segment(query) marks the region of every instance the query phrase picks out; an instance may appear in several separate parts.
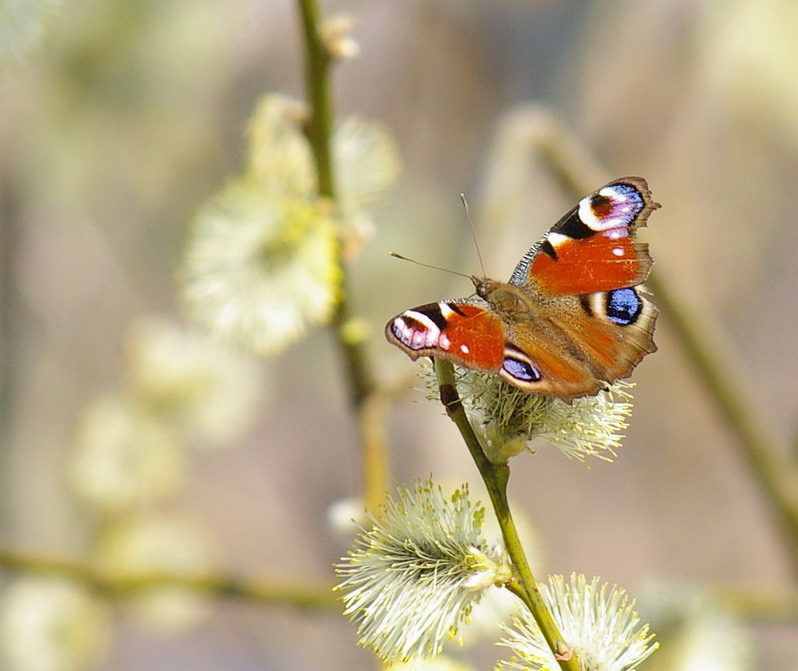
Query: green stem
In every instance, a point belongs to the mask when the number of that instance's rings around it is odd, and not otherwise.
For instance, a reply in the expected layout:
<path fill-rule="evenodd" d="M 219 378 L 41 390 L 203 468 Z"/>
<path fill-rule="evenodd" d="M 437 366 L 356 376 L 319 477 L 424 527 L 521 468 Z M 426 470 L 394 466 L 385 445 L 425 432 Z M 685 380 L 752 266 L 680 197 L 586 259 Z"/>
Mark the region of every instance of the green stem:
<path fill-rule="evenodd" d="M 670 323 L 706 392 L 736 438 L 749 465 L 771 507 L 777 512 L 792 561 L 794 574 L 798 574 L 798 469 L 769 428 L 740 382 L 729 372 L 739 370 L 730 357 L 724 357 L 723 339 L 705 317 L 690 307 L 682 297 L 677 298 L 670 289 L 671 284 L 664 280 L 661 269 L 650 278 L 649 283 L 654 292 L 658 305 L 669 318 Z"/>
<path fill-rule="evenodd" d="M 228 597 L 260 604 L 284 605 L 310 609 L 331 609 L 339 606 L 338 600 L 332 591 L 332 585 L 309 580 L 267 579 L 250 579 L 211 573 L 200 575 L 184 575 L 161 573 L 153 573 L 124 578 L 108 576 L 90 565 L 79 561 L 31 553 L 0 547 L 0 566 L 9 571 L 48 576 L 76 581 L 100 593 L 117 597 L 136 595 L 159 589 L 179 587 L 195 593 L 213 597 Z"/>
<path fill-rule="evenodd" d="M 579 665 L 575 656 L 568 654 L 570 647 L 564 639 L 543 600 L 523 549 L 510 509 L 507 497 L 507 489 L 510 473 L 509 464 L 492 464 L 485 455 L 481 445 L 470 424 L 456 389 L 454 369 L 450 362 L 435 358 L 435 369 L 440 391 L 441 400 L 449 416 L 456 425 L 467 446 L 485 484 L 497 517 L 507 551 L 514 567 L 515 578 L 506 587 L 520 598 L 529 609 L 560 666 L 564 671 L 579 671 Z"/>
<path fill-rule="evenodd" d="M 360 433 L 363 443 L 363 460 L 364 478 L 363 497 L 366 508 L 376 515 L 385 499 L 386 493 L 391 487 L 388 458 L 387 439 L 385 432 L 385 414 L 388 408 L 388 400 L 385 395 L 378 393 L 372 393 L 361 405 L 358 415 L 360 426 Z"/>
<path fill-rule="evenodd" d="M 306 125 L 306 133 L 313 151 L 318 175 L 319 195 L 335 200 L 336 194 L 330 149 L 332 120 L 330 69 L 332 62 L 319 33 L 319 12 L 316 0 L 298 0 L 304 40 L 305 58 L 305 77 L 306 93 L 312 113 Z"/>
<path fill-rule="evenodd" d="M 321 38 L 319 30 L 319 12 L 316 0 L 298 0 L 302 26 L 305 55 L 305 82 L 310 111 L 305 130 L 314 158 L 318 181 L 319 195 L 336 202 L 336 186 L 331 151 L 332 121 L 331 82 L 330 76 L 332 61 Z M 344 260 L 339 253 L 341 266 L 344 272 L 339 302 L 332 319 L 332 327 L 343 358 L 348 377 L 351 398 L 354 407 L 358 410 L 375 388 L 362 342 L 345 338 L 345 327 L 352 317 L 349 302 L 348 280 Z"/>
<path fill-rule="evenodd" d="M 390 481 L 387 447 L 381 426 L 377 425 L 383 415 L 376 409 L 380 404 L 370 402 L 376 388 L 371 372 L 373 368 L 369 362 L 363 341 L 347 336 L 347 326 L 353 319 L 347 270 L 343 254 L 343 244 L 339 241 L 339 260 L 343 275 L 340 298 L 331 320 L 331 327 L 343 362 L 352 406 L 358 416 L 363 462 L 364 491 L 368 506 L 375 511 L 382 499 Z M 305 83 L 310 112 L 305 131 L 313 153 L 317 173 L 319 194 L 335 203 L 337 194 L 334 167 L 331 151 L 332 125 L 333 120 L 331 86 L 331 72 L 332 60 L 320 35 L 320 14 L 316 0 L 298 0 L 305 55 Z"/>

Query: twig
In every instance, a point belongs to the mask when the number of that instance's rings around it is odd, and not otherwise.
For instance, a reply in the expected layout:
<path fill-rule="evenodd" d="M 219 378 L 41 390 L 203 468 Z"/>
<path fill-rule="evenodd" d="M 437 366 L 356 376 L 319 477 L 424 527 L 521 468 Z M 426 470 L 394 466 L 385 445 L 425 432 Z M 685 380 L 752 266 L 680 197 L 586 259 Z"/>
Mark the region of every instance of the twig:
<path fill-rule="evenodd" d="M 677 300 L 670 290 L 670 285 L 658 271 L 649 282 L 656 296 L 657 304 L 668 317 L 671 326 L 703 387 L 737 440 L 742 452 L 772 508 L 778 515 L 791 558 L 794 572 L 798 575 L 798 469 L 787 457 L 787 452 L 768 428 L 766 421 L 756 411 L 754 402 L 736 378 L 726 371 L 739 370 L 731 358 L 724 355 L 723 339 L 712 324 L 681 298 Z"/>
<path fill-rule="evenodd" d="M 579 665 L 575 656 L 563 660 L 563 653 L 569 649 L 543 600 L 521 544 L 507 500 L 507 486 L 510 474 L 509 464 L 492 464 L 485 455 L 481 445 L 469 422 L 455 385 L 454 367 L 450 362 L 435 358 L 434 363 L 442 402 L 448 415 L 456 425 L 467 446 L 485 484 L 495 511 L 507 551 L 513 564 L 515 575 L 513 582 L 505 586 L 521 598 L 532 614 L 553 654 L 564 671 L 579 671 Z"/>
<path fill-rule="evenodd" d="M 738 585 L 710 585 L 707 590 L 711 604 L 718 604 L 724 610 L 750 622 L 766 622 L 792 624 L 798 623 L 798 587 L 792 586 L 783 586 L 768 588 L 762 586 L 750 587 Z"/>
<path fill-rule="evenodd" d="M 343 276 L 339 301 L 331 321 L 331 328 L 342 357 L 352 405 L 358 419 L 364 467 L 364 492 L 370 509 L 377 510 L 390 481 L 386 443 L 382 429 L 382 413 L 376 410 L 381 407 L 378 401 L 369 401 L 376 389 L 364 344 L 361 340 L 347 337 L 346 327 L 352 319 L 347 273 L 343 258 L 339 252 Z M 297 0 L 301 19 L 305 54 L 305 77 L 306 93 L 310 108 L 310 115 L 306 125 L 306 132 L 314 157 L 318 179 L 319 195 L 328 198 L 334 203 L 336 199 L 336 183 L 331 151 L 332 121 L 331 85 L 330 76 L 332 60 L 320 35 L 320 17 L 316 0 Z"/>
<path fill-rule="evenodd" d="M 213 573 L 201 575 L 181 575 L 169 573 L 152 573 L 122 578 L 105 575 L 89 564 L 60 557 L 47 556 L 0 547 L 0 566 L 9 571 L 22 572 L 67 579 L 81 583 L 105 595 L 119 597 L 136 595 L 163 588 L 180 587 L 195 593 L 216 597 L 228 597 L 260 604 L 284 605 L 310 609 L 331 609 L 340 605 L 332 590 L 332 585 L 318 581 L 269 578 L 265 579 L 244 578 Z"/>

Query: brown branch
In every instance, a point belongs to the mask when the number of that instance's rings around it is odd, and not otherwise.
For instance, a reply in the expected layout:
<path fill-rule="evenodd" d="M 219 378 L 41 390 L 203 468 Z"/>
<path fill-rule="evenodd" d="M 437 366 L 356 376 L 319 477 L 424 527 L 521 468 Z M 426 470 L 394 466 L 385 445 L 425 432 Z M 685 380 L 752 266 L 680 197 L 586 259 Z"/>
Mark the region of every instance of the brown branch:
<path fill-rule="evenodd" d="M 333 585 L 321 581 L 269 578 L 256 579 L 212 573 L 197 575 L 182 575 L 170 573 L 152 573 L 122 578 L 105 575 L 89 564 L 74 560 L 26 552 L 0 547 L 0 567 L 12 572 L 20 572 L 66 579 L 80 583 L 105 595 L 118 598 L 136 595 L 159 589 L 178 587 L 206 596 L 234 598 L 260 604 L 284 605 L 308 609 L 332 609 L 338 607 L 339 601 L 332 591 Z"/>

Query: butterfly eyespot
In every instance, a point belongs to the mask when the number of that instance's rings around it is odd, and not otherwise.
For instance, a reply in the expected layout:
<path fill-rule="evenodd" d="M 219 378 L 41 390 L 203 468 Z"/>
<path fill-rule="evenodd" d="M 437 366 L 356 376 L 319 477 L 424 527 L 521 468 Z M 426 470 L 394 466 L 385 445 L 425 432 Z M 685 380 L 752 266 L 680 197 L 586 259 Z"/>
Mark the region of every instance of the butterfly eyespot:
<path fill-rule="evenodd" d="M 645 206 L 645 202 L 639 191 L 632 184 L 618 183 L 606 186 L 580 201 L 579 214 L 583 225 L 593 232 L 603 231 L 625 226 L 630 226 Z"/>
<path fill-rule="evenodd" d="M 520 359 L 508 356 L 504 358 L 502 368 L 508 375 L 517 380 L 524 382 L 536 382 L 542 379 L 539 371 L 528 362 Z"/>
<path fill-rule="evenodd" d="M 635 322 L 640 314 L 643 305 L 642 301 L 633 288 L 623 288 L 607 292 L 606 297 L 606 314 L 608 319 L 613 322 L 620 325 L 629 325 Z"/>
<path fill-rule="evenodd" d="M 434 347 L 438 342 L 441 331 L 430 316 L 416 311 L 407 311 L 390 322 L 388 327 L 395 340 L 411 350 L 420 350 Z"/>

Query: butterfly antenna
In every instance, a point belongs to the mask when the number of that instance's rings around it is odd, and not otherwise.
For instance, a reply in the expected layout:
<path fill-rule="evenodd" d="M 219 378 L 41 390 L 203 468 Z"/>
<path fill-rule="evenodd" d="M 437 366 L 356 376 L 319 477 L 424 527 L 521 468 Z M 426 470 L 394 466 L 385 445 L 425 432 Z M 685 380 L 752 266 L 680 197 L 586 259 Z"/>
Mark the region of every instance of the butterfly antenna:
<path fill-rule="evenodd" d="M 480 248 L 474 223 L 470 213 L 470 210 L 464 193 L 460 193 L 460 198 L 466 213 L 470 225 L 471 231 L 482 273 L 483 278 L 487 276 L 485 270 L 484 264 Z"/>
<path fill-rule="evenodd" d="M 470 276 L 456 271 L 425 263 L 403 256 L 395 252 L 389 252 L 389 255 L 398 259 L 408 261 L 417 265 L 428 268 L 437 270 L 455 275 L 466 278 L 470 280 Z"/>

